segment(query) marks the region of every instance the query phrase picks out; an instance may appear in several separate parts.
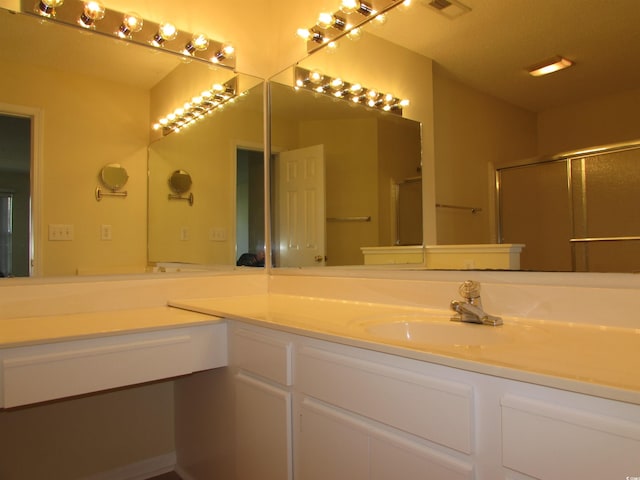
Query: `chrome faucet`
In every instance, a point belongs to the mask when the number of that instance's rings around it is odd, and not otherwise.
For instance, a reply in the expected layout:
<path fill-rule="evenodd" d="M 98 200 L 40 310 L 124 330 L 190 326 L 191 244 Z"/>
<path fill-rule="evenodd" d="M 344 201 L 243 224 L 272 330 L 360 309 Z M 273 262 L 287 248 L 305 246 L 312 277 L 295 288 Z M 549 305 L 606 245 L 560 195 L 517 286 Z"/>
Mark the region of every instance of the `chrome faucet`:
<path fill-rule="evenodd" d="M 467 280 L 460 285 L 459 290 L 460 295 L 464 298 L 464 301 L 452 300 L 449 307 L 457 313 L 451 317 L 451 321 L 455 321 L 488 325 L 495 326 L 502 325 L 502 318 L 487 314 L 483 309 L 480 294 L 480 283 L 472 280 Z"/>

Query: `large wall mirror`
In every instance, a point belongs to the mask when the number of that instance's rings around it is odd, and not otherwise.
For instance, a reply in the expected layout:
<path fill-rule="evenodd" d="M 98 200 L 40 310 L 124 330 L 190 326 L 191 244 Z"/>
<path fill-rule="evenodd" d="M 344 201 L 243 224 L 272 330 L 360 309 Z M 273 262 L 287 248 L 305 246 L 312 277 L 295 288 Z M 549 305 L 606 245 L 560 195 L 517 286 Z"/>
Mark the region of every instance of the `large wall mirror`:
<path fill-rule="evenodd" d="M 236 216 L 238 202 L 244 206 L 248 200 L 236 198 L 236 167 L 247 163 L 248 156 L 262 165 L 263 135 L 263 81 L 199 60 L 186 61 L 182 56 L 0 9 L 0 121 L 3 127 L 0 185 L 2 269 L 13 276 L 139 273 L 169 261 L 210 267 L 235 265 L 236 251 L 254 248 L 264 231 L 264 221 L 245 224 Z M 192 127 L 166 135 L 151 128 L 156 121 L 212 85 L 233 82 L 239 97 Z M 101 186 L 100 173 L 105 165 L 120 164 L 127 172 L 126 195 L 104 196 L 96 202 L 96 186 Z M 170 175 L 178 169 L 191 174 L 194 203 L 171 200 Z M 251 232 L 252 238 L 237 246 L 237 232 Z M 23 144 L 9 143 L 22 139 Z"/>
<path fill-rule="evenodd" d="M 336 265 L 365 265 L 365 246 L 395 247 L 400 256 L 391 256 L 386 263 L 410 264 L 416 261 L 394 234 L 395 216 L 387 215 L 395 184 L 420 177 L 426 268 L 487 268 L 556 271 L 630 272 L 640 270 L 640 221 L 636 209 L 640 180 L 640 120 L 635 109 L 640 103 L 640 72 L 630 67 L 640 59 L 640 37 L 634 20 L 640 16 L 640 4 L 633 0 L 619 0 L 614 9 L 607 5 L 585 5 L 583 1 L 537 1 L 466 0 L 446 2 L 414 2 L 410 9 L 394 8 L 383 25 L 369 24 L 357 42 L 343 37 L 335 50 L 325 46 L 271 80 L 272 114 L 273 250 L 277 266 Z M 421 124 L 421 159 L 401 168 L 408 157 L 406 138 L 384 120 L 367 120 L 366 108 L 327 95 L 294 88 L 297 67 L 392 93 L 411 102 L 403 111 L 403 122 Z M 300 242 L 281 229 L 291 211 L 287 198 L 301 196 L 284 183 L 290 173 L 283 165 L 293 165 L 288 152 L 322 145 L 320 152 L 301 150 L 301 159 L 324 155 L 325 199 L 299 204 L 308 209 L 323 204 L 323 222 L 316 224 L 298 211 L 298 224 L 315 235 L 323 228 L 327 246 L 304 259 L 289 253 L 320 242 Z M 500 262 L 482 267 L 476 262 L 486 249 L 506 244 L 523 246 L 517 262 L 505 266 Z M 574 66 L 547 76 L 532 77 L 527 68 L 559 54 L 574 62 Z M 450 264 L 430 263 L 429 252 L 470 245 L 481 247 L 476 251 L 454 252 Z M 369 121 L 377 125 L 377 135 L 365 133 L 361 125 Z M 381 132 L 398 143 L 386 143 Z M 364 158 L 375 159 L 367 167 L 362 163 Z M 404 170 L 391 172 L 390 165 Z M 388 155 L 390 162 L 378 161 Z"/>

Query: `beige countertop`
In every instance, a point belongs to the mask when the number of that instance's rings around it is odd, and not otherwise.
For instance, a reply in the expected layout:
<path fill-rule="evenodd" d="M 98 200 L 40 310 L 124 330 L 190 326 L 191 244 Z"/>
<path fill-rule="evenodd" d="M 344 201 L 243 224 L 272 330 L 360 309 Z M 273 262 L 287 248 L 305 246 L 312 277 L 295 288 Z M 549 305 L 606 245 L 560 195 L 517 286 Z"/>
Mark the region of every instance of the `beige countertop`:
<path fill-rule="evenodd" d="M 95 312 L 76 313 L 72 314 L 28 317 L 6 319 L 0 320 L 0 348 L 7 348 L 48 343 L 125 334 L 184 327 L 214 323 L 224 321 L 209 315 L 199 314 L 194 312 L 167 307 L 144 308 Z"/>
<path fill-rule="evenodd" d="M 587 325 L 572 323 L 504 317 L 504 325 L 496 327 L 449 322 L 449 311 L 423 309 L 381 304 L 271 294 L 204 299 L 174 300 L 169 305 L 193 311 L 241 320 L 260 326 L 466 370 L 632 403 L 640 404 L 640 329 Z M 435 333 L 436 340 L 408 338 L 409 334 L 402 334 L 404 324 L 414 325 L 426 321 Z M 444 341 L 438 335 L 443 331 L 446 338 L 461 338 L 460 342 Z"/>

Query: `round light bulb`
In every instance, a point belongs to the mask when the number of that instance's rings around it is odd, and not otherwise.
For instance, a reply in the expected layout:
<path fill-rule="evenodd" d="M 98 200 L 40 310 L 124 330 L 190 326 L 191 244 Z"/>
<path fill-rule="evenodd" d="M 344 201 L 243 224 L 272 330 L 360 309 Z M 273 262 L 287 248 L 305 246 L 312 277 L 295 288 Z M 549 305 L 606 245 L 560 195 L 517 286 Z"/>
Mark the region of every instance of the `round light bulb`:
<path fill-rule="evenodd" d="M 360 1 L 358 0 L 342 0 L 341 4 L 340 9 L 343 13 L 348 14 L 352 13 L 360 8 Z"/>
<path fill-rule="evenodd" d="M 323 12 L 324 13 L 320 13 L 318 18 L 317 25 L 322 28 L 326 29 L 332 26 L 334 22 L 334 18 L 332 14 Z"/>
<path fill-rule="evenodd" d="M 55 17 L 55 8 L 64 4 L 64 0 L 40 0 L 37 4 L 35 8 L 35 12 L 42 16 L 49 17 Z"/>
<path fill-rule="evenodd" d="M 323 76 L 319 71 L 315 70 L 310 72 L 309 77 L 309 81 L 314 84 L 318 84 L 322 82 Z"/>
<path fill-rule="evenodd" d="M 104 18 L 105 12 L 105 7 L 100 3 L 96 1 L 89 1 L 85 2 L 83 12 L 78 20 L 79 25 L 85 28 L 95 28 L 95 22 Z"/>
<path fill-rule="evenodd" d="M 169 41 L 175 39 L 178 34 L 178 30 L 173 24 L 169 23 L 164 23 L 159 26 L 158 35 L 165 41 Z"/>
<path fill-rule="evenodd" d="M 134 33 L 141 31 L 144 23 L 142 17 L 138 14 L 133 12 L 129 12 L 124 15 L 122 23 L 116 33 L 120 38 L 128 38 Z"/>
<path fill-rule="evenodd" d="M 311 37 L 311 31 L 310 33 L 309 29 L 299 28 L 297 31 L 297 35 L 301 38 L 305 40 L 309 40 Z"/>
<path fill-rule="evenodd" d="M 360 28 L 353 28 L 347 33 L 347 37 L 351 40 L 352 40 L 356 41 L 360 39 L 362 35 L 362 32 Z"/>

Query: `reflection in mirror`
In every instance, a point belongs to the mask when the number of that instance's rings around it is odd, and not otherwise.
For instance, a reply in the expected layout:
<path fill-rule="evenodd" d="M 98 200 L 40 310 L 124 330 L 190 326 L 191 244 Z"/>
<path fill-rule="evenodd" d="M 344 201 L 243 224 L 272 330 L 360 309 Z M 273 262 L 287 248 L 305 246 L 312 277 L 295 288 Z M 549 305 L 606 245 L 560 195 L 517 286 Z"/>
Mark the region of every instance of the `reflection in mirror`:
<path fill-rule="evenodd" d="M 54 276 L 88 274 L 145 272 L 148 267 L 147 242 L 147 161 L 150 142 L 162 138 L 162 133 L 151 129 L 153 123 L 203 90 L 202 81 L 211 81 L 205 88 L 238 75 L 230 70 L 197 60 L 187 63 L 178 55 L 100 35 L 81 29 L 43 21 L 29 15 L 15 14 L 0 8 L 0 109 L 0 113 L 30 120 L 32 166 L 31 213 L 14 207 L 14 213 L 23 212 L 22 224 L 29 226 L 22 250 L 34 266 L 33 275 Z M 195 167 L 196 159 L 215 164 L 219 153 L 176 145 L 181 161 L 162 168 L 156 175 L 151 164 L 151 177 L 161 179 L 161 207 L 153 216 L 165 222 L 162 209 L 172 208 L 167 200 L 167 179 L 172 171 L 183 167 L 198 179 L 199 205 L 191 210 L 189 221 L 197 222 L 196 215 L 216 219 L 214 226 L 221 228 L 223 240 L 210 241 L 205 231 L 208 248 L 225 250 L 225 255 L 216 257 L 226 265 L 234 265 L 235 198 L 227 186 L 234 183 L 234 171 L 225 166 Z M 87 201 L 87 188 L 94 188 L 97 172 L 115 159 L 129 173 L 127 201 Z M 262 104 L 246 123 L 247 133 L 236 127 L 233 141 L 258 149 L 262 149 Z M 74 238 L 70 241 L 49 241 L 47 234 L 49 224 L 74 226 Z M 217 139 L 218 147 L 235 164 L 232 140 L 212 131 L 210 136 Z M 191 248 L 189 241 L 180 241 L 180 228 L 172 247 L 183 251 Z M 102 225 L 110 225 L 112 234 L 109 241 L 102 240 Z M 248 89 L 261 82 L 254 78 L 243 88 Z M 190 238 L 195 239 L 196 232 L 188 225 Z M 179 258 L 180 254 L 168 255 L 161 260 Z M 214 123 L 211 128 L 225 130 Z M 211 192 L 207 197 L 200 189 Z M 17 247 L 14 236 L 14 253 Z"/>
<path fill-rule="evenodd" d="M 271 86 L 271 119 L 272 147 L 275 158 L 272 164 L 273 196 L 273 224 L 276 266 L 364 265 L 363 248 L 412 243 L 418 245 L 422 242 L 421 225 L 421 196 L 405 194 L 399 199 L 400 186 L 420 175 L 420 124 L 397 115 L 312 92 L 273 82 Z M 319 179 L 315 184 L 310 183 L 313 171 Z M 297 171 L 301 178 L 293 178 Z M 397 211 L 401 205 L 405 212 Z"/>
<path fill-rule="evenodd" d="M 304 68 L 382 88 L 412 100 L 404 115 L 422 123 L 423 240 L 425 245 L 425 267 L 430 268 L 429 251 L 434 246 L 498 246 L 507 241 L 525 247 L 534 240 L 526 236 L 501 237 L 495 174 L 498 169 L 551 160 L 570 153 L 608 145 L 632 145 L 637 142 L 640 120 L 634 108 L 640 101 L 640 71 L 628 67 L 640 61 L 640 46 L 635 19 L 640 15 L 640 4 L 633 0 L 617 1 L 615 11 L 603 5 L 585 9 L 582 1 L 504 2 L 500 0 L 466 0 L 461 3 L 469 7 L 452 13 L 435 7 L 437 2 L 415 2 L 408 12 L 391 11 L 384 26 L 367 29 L 359 42 L 342 41 L 331 55 L 326 47 L 299 63 Z M 523 269 L 536 270 L 628 271 L 617 262 L 603 266 L 599 262 L 585 262 L 583 250 L 630 250 L 626 239 L 588 245 L 580 222 L 563 226 L 562 250 L 570 255 L 557 264 L 524 262 Z M 542 77 L 529 76 L 526 68 L 559 53 L 574 61 L 573 67 Z M 438 268 L 477 268 L 479 261 L 472 251 L 457 254 L 456 262 Z M 633 213 L 623 207 L 630 202 L 622 202 L 623 208 L 603 209 L 604 216 L 618 218 L 622 224 L 635 224 Z M 640 232 L 636 227 L 622 230 L 614 228 L 598 233 L 602 237 L 636 237 Z M 529 217 L 521 220 L 534 224 L 550 213 L 542 209 L 545 203 L 541 197 Z M 552 210 L 569 209 L 577 194 L 562 196 L 561 204 L 546 202 Z M 615 186 L 620 175 L 597 177 L 599 186 Z M 557 252 L 543 252 L 541 258 L 554 256 Z M 543 176 L 543 182 L 560 182 Z M 597 253 L 598 259 L 613 255 Z M 566 19 L 576 23 L 568 29 Z M 628 189 L 636 191 L 639 185 L 633 184 Z"/>
<path fill-rule="evenodd" d="M 235 266 L 237 258 L 246 247 L 235 237 L 240 224 L 260 231 L 258 242 L 264 247 L 264 213 L 257 219 L 252 215 L 245 215 L 236 206 L 240 192 L 236 185 L 236 176 L 241 175 L 238 163 L 249 149 L 259 156 L 261 168 L 263 163 L 263 120 L 262 116 L 263 84 L 261 80 L 247 75 L 238 75 L 238 88 L 242 95 L 188 127 L 158 138 L 149 145 L 149 198 L 148 253 L 150 263 L 166 269 L 166 264 L 180 264 L 182 269 L 211 268 L 222 266 Z M 181 92 L 189 98 L 213 83 L 223 83 L 229 80 L 201 65 L 188 64 L 190 79 L 194 82 L 196 78 L 202 77 L 201 83 L 193 83 L 191 90 Z M 165 99 L 165 91 L 161 82 L 153 89 L 151 98 Z M 169 194 L 170 199 L 182 198 L 189 202 L 167 200 L 167 178 L 175 195 Z M 263 212 L 264 199 L 260 197 L 260 205 L 254 207 Z M 224 72 L 228 76 L 237 76 L 232 72 Z M 171 77 L 182 72 L 178 68 Z M 184 85 L 177 76 L 177 84 Z"/>

